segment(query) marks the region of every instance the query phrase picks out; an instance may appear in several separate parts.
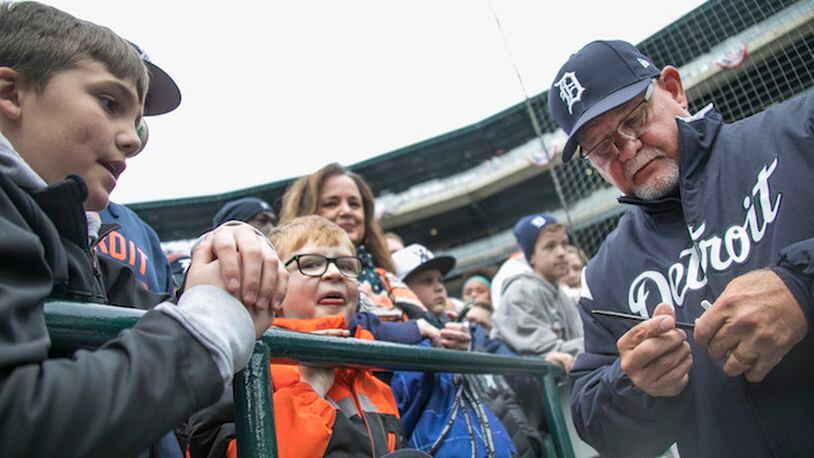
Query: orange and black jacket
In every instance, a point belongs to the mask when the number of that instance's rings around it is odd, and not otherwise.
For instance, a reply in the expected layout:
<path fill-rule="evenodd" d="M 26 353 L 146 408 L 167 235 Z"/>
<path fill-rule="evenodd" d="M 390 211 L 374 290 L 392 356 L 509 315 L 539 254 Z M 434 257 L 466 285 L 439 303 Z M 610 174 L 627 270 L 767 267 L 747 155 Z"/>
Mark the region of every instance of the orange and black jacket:
<path fill-rule="evenodd" d="M 325 398 L 321 397 L 307 383 L 300 381 L 299 366 L 291 365 L 270 364 L 273 386 L 274 419 L 279 458 L 322 457 L 358 457 L 363 456 L 378 457 L 406 446 L 406 440 L 399 417 L 397 406 L 390 387 L 373 376 L 369 369 L 335 369 L 335 381 Z M 274 322 L 274 326 L 300 332 L 309 332 L 325 329 L 343 329 L 348 327 L 341 315 L 307 320 L 278 318 Z M 353 337 L 368 340 L 374 340 L 371 334 L 357 325 Z M 236 457 L 235 439 L 227 446 L 227 456 Z"/>

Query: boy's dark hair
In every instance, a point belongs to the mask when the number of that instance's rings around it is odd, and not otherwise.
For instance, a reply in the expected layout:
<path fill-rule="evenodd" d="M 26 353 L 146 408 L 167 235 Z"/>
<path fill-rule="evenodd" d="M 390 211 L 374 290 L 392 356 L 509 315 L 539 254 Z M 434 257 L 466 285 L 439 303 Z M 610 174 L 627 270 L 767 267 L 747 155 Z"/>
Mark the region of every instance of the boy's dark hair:
<path fill-rule="evenodd" d="M 132 79 L 135 83 L 139 98 L 143 102 L 149 83 L 149 77 L 146 68 L 136 50 L 126 41 L 107 28 L 74 17 L 69 14 L 52 7 L 35 2 L 24 2 L 18 3 L 0 2 L 0 67 L 9 67 L 21 74 L 23 83 L 41 91 L 54 75 L 70 68 L 84 59 L 92 59 L 103 63 L 113 75 L 120 78 Z"/>

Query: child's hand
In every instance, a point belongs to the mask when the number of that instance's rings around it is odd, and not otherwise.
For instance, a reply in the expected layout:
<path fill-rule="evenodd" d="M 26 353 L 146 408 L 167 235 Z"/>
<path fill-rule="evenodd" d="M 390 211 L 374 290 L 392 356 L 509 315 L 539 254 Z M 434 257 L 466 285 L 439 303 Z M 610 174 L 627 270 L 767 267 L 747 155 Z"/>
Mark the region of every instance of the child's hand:
<path fill-rule="evenodd" d="M 212 246 L 214 242 L 213 237 L 207 237 L 204 241 L 197 245 L 193 251 L 190 265 L 187 272 L 186 287 L 191 288 L 198 285 L 211 285 L 226 290 L 240 301 L 239 292 L 228 291 L 224 282 L 222 260 L 216 257 Z M 255 328 L 255 335 L 259 338 L 271 324 L 274 318 L 274 310 L 269 307 L 259 307 L 253 305 L 247 307 Z"/>
<path fill-rule="evenodd" d="M 271 308 L 270 312 L 278 311 L 284 297 L 288 278 L 288 273 L 268 239 L 248 224 L 232 224 L 228 223 L 205 235 L 205 241 L 199 245 L 208 246 L 212 255 L 220 261 L 221 272 L 227 291 L 239 298 L 246 305 L 261 311 Z"/>
<path fill-rule="evenodd" d="M 420 335 L 424 338 L 430 339 L 432 343 L 432 346 L 440 346 L 440 331 L 434 326 L 424 319 L 422 318 L 416 320 L 416 324 L 418 328 Z"/>
<path fill-rule="evenodd" d="M 233 294 L 239 293 L 243 303 L 263 309 L 270 306 L 278 311 L 285 295 L 285 289 L 288 282 L 288 274 L 267 237 L 249 225 L 241 223 L 235 224 L 228 223 L 205 235 L 212 240 L 211 250 L 216 258 L 221 261 L 221 271 L 227 291 Z"/>
<path fill-rule="evenodd" d="M 338 337 L 342 337 L 346 338 L 350 336 L 349 330 L 345 329 L 326 329 L 313 331 L 311 333 L 320 335 Z"/>
<path fill-rule="evenodd" d="M 335 369 L 331 367 L 324 367 L 304 365 L 299 365 L 300 376 L 300 380 L 311 386 L 313 390 L 323 398 L 333 385 L 335 377 Z"/>
<path fill-rule="evenodd" d="M 472 338 L 468 327 L 465 323 L 446 323 L 445 327 L 440 332 L 440 346 L 449 349 L 469 351 Z"/>
<path fill-rule="evenodd" d="M 545 360 L 551 362 L 560 364 L 563 368 L 565 373 L 568 374 L 573 366 L 574 358 L 573 356 L 567 353 L 557 352 L 551 352 L 545 355 Z"/>
<path fill-rule="evenodd" d="M 221 273 L 220 262 L 203 250 L 208 248 L 202 247 L 205 242 L 198 246 L 192 254 L 190 264 L 186 276 L 185 285 L 186 289 L 190 289 L 195 286 L 202 285 L 208 285 L 217 287 L 226 291 L 226 288 Z M 237 295 L 231 294 L 238 299 Z"/>

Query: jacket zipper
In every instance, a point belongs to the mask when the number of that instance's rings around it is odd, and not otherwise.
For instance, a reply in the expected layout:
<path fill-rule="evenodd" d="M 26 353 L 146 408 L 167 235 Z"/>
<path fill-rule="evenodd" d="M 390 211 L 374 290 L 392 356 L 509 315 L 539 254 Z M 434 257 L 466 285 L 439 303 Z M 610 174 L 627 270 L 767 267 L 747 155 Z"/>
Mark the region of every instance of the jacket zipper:
<path fill-rule="evenodd" d="M 93 294 L 103 299 L 106 304 L 108 300 L 107 292 L 104 286 L 104 282 L 101 276 L 99 261 L 95 251 L 95 249 L 104 237 L 114 230 L 118 229 L 120 226 L 116 224 L 109 225 L 102 225 L 100 231 L 95 239 L 92 243 L 87 243 L 83 249 L 90 262 L 94 273 L 94 277 L 96 285 L 96 290 Z"/>
<path fill-rule="evenodd" d="M 351 381 L 351 392 L 354 404 L 360 417 L 362 420 L 367 432 L 369 441 L 371 448 L 373 458 L 376 458 L 377 456 L 375 444 L 372 436 L 372 432 L 365 414 L 357 395 L 356 385 L 357 379 L 354 375 Z"/>

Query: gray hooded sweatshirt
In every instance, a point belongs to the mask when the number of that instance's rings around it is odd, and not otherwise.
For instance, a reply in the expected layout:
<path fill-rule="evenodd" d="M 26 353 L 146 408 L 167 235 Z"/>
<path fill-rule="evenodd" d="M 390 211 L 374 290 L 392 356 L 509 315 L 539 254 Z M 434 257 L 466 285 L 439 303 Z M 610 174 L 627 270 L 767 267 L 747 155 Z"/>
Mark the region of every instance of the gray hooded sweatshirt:
<path fill-rule="evenodd" d="M 535 273 L 521 273 L 506 280 L 503 286 L 503 293 L 500 306 L 493 317 L 492 338 L 496 338 L 506 343 L 514 351 L 521 354 L 543 355 L 554 351 L 568 353 L 575 356 L 584 350 L 582 323 L 578 313 L 576 302 L 557 286 L 553 285 Z"/>

